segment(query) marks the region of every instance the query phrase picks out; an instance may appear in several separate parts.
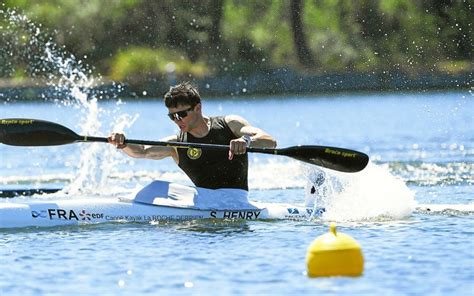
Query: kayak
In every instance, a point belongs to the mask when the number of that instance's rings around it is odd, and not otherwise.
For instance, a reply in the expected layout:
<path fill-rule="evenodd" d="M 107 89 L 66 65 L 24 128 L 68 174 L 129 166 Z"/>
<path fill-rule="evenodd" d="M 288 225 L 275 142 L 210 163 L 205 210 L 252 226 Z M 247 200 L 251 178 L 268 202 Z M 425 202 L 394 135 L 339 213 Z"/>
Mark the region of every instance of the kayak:
<path fill-rule="evenodd" d="M 132 200 L 112 198 L 88 198 L 84 199 L 47 201 L 41 202 L 37 201 L 25 203 L 4 202 L 0 204 L 0 228 L 35 227 L 43 227 L 113 222 L 126 222 L 149 223 L 156 221 L 182 221 L 200 219 L 233 219 L 254 220 L 277 219 L 308 219 L 313 217 L 313 208 L 273 203 L 263 203 L 251 202 L 256 208 L 246 209 L 204 209 L 184 208 L 140 203 Z M 324 210 L 319 210 L 316 214 L 320 215 Z"/>
<path fill-rule="evenodd" d="M 200 219 L 233 219 L 250 220 L 289 219 L 298 220 L 321 216 L 324 210 L 278 203 L 265 203 L 248 201 L 245 191 L 236 189 L 216 190 L 184 186 L 160 181 L 156 181 L 144 188 L 134 196 L 121 198 L 113 197 L 48 200 L 36 200 L 25 202 L 13 202 L 9 201 L 0 203 L 0 228 L 43 227 L 92 224 L 114 222 L 152 223 L 158 221 L 186 221 Z"/>

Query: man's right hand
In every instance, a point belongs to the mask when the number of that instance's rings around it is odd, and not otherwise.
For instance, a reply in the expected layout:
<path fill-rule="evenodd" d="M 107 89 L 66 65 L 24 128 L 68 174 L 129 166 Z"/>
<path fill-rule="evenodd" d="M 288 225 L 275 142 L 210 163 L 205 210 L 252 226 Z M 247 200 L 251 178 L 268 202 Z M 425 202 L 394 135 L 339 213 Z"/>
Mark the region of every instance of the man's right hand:
<path fill-rule="evenodd" d="M 117 149 L 122 149 L 126 147 L 127 145 L 125 142 L 125 135 L 121 133 L 111 133 L 111 135 L 107 138 L 109 143 L 115 146 L 116 146 Z"/>

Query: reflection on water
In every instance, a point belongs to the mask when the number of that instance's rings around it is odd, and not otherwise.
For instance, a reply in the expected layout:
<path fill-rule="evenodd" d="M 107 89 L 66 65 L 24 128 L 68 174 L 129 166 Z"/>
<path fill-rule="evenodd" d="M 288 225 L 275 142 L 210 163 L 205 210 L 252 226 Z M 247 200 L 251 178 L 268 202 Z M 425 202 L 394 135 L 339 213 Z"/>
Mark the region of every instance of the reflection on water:
<path fill-rule="evenodd" d="M 408 185 L 429 186 L 443 186 L 466 185 L 470 185 L 474 184 L 474 180 L 472 177 L 472 173 L 474 170 L 474 162 L 444 162 L 430 163 L 419 161 L 413 161 L 411 162 L 394 162 L 390 163 L 390 168 L 393 173 L 394 174 L 402 177 Z"/>
<path fill-rule="evenodd" d="M 232 236 L 238 234 L 248 233 L 252 233 L 253 231 L 249 225 L 246 220 L 217 220 L 208 219 L 204 220 L 194 220 L 188 221 L 184 223 L 174 222 L 168 222 L 164 223 L 154 222 L 151 223 L 152 225 L 157 226 L 169 227 L 175 229 L 179 231 L 186 231 L 191 232 L 202 235 L 210 234 L 208 235 Z"/>

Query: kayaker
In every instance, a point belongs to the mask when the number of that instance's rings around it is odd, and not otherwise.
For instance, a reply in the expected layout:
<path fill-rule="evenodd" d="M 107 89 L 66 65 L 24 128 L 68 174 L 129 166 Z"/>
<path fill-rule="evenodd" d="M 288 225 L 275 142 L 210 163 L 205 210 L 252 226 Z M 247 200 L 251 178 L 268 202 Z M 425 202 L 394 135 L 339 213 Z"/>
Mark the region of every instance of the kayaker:
<path fill-rule="evenodd" d="M 169 111 L 168 116 L 179 128 L 179 133 L 164 139 L 166 141 L 172 141 L 229 145 L 229 151 L 223 151 L 203 150 L 195 148 L 184 149 L 180 148 L 157 146 L 148 146 L 133 144 L 124 144 L 125 138 L 124 133 L 112 133 L 108 138 L 109 142 L 130 156 L 135 158 L 162 159 L 168 157 L 172 157 L 178 165 L 188 176 L 197 187 L 216 189 L 221 188 L 236 188 L 248 191 L 248 158 L 246 152 L 247 147 L 276 148 L 276 142 L 274 138 L 259 128 L 253 126 L 241 116 L 233 115 L 210 117 L 203 114 L 201 100 L 198 90 L 188 82 L 184 82 L 172 87 L 164 96 L 164 102 Z"/>

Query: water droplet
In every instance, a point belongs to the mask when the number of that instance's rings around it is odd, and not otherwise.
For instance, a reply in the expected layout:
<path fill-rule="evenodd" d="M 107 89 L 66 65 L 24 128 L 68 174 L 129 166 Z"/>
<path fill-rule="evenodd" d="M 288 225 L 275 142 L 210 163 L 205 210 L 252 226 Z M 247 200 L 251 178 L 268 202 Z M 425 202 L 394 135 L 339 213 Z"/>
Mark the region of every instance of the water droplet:
<path fill-rule="evenodd" d="M 186 288 L 191 288 L 195 285 L 191 282 L 185 282 L 184 285 Z"/>

